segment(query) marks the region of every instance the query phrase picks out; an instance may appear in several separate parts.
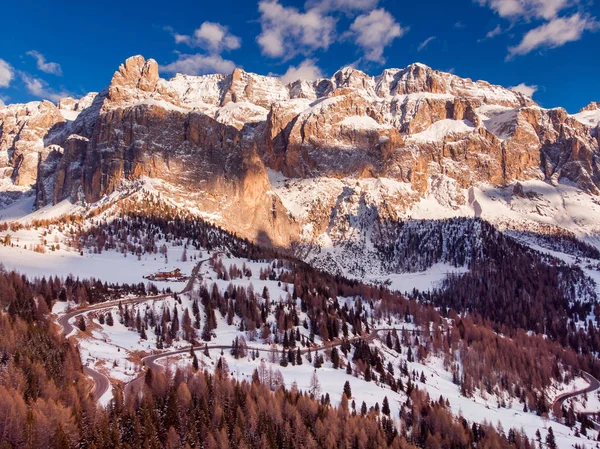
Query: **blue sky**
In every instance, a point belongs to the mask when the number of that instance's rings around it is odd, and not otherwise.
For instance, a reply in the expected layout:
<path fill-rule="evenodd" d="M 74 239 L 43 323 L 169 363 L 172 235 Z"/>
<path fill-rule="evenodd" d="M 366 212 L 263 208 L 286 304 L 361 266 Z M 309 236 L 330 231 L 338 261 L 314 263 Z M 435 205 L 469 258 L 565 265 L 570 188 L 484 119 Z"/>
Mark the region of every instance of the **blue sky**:
<path fill-rule="evenodd" d="M 375 76 L 387 67 L 402 67 L 418 61 L 440 70 L 509 87 L 519 86 L 544 107 L 564 106 L 570 112 L 575 112 L 591 101 L 600 101 L 600 7 L 592 0 L 436 0 L 429 1 L 341 0 L 182 1 L 114 1 L 88 2 L 58 0 L 54 2 L 40 1 L 8 2 L 2 6 L 3 20 L 0 29 L 0 100 L 5 103 L 22 102 L 43 98 L 55 100 L 63 95 L 81 96 L 89 91 L 98 91 L 108 84 L 113 73 L 128 56 L 139 54 L 156 59 L 161 66 L 161 75 L 167 78 L 180 71 L 192 74 L 228 72 L 236 66 L 261 74 L 278 74 L 286 78 L 330 76 L 339 68 L 350 64 Z"/>

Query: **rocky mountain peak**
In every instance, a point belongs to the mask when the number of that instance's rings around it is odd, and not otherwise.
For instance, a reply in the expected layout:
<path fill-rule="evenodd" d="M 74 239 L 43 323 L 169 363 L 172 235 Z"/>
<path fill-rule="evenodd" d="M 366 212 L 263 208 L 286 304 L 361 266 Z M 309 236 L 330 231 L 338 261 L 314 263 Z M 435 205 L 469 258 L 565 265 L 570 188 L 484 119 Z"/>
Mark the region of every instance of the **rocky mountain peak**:
<path fill-rule="evenodd" d="M 332 79 L 338 88 L 369 89 L 374 87 L 374 82 L 372 77 L 361 71 L 350 66 L 348 66 L 339 70 L 333 75 Z"/>
<path fill-rule="evenodd" d="M 158 66 L 157 62 L 153 59 L 145 60 L 144 56 L 139 55 L 128 58 L 115 73 L 109 87 L 136 88 L 145 91 L 153 91 L 159 79 Z"/>
<path fill-rule="evenodd" d="M 592 111 L 600 110 L 600 102 L 591 102 L 591 103 L 581 109 L 579 112 Z"/>
<path fill-rule="evenodd" d="M 392 94 L 409 94 L 417 92 L 442 93 L 447 93 L 442 76 L 429 67 L 419 63 L 415 63 L 396 73 L 395 79 L 396 83 L 393 87 Z"/>
<path fill-rule="evenodd" d="M 242 102 L 246 101 L 265 108 L 269 108 L 274 102 L 289 99 L 289 92 L 279 78 L 259 75 L 253 73 L 249 73 L 237 67 L 229 78 L 229 84 L 223 96 L 221 104 L 224 105 L 230 102 Z"/>
<path fill-rule="evenodd" d="M 137 55 L 129 58 L 120 66 L 118 71 L 114 74 L 108 89 L 107 98 L 109 102 L 118 105 L 133 101 L 142 101 L 150 98 L 156 100 L 163 100 L 178 106 L 180 102 L 179 96 L 175 90 L 171 88 L 165 80 L 160 78 L 158 68 L 158 63 L 153 59 L 146 60 L 143 56 Z"/>

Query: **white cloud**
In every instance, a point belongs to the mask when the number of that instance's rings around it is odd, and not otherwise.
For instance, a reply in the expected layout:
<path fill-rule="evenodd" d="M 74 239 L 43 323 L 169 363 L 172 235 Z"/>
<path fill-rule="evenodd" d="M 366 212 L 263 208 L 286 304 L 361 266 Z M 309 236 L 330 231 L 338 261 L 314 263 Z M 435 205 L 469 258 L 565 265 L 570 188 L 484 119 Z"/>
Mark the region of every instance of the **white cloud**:
<path fill-rule="evenodd" d="M 536 91 L 538 90 L 538 86 L 536 85 L 528 85 L 524 83 L 523 83 L 518 84 L 518 85 L 510 87 L 510 91 L 511 90 L 515 92 L 521 93 L 531 98 Z"/>
<path fill-rule="evenodd" d="M 261 32 L 256 39 L 263 54 L 269 57 L 288 59 L 300 53 L 308 54 L 316 49 L 327 49 L 334 38 L 336 20 L 332 17 L 323 15 L 321 10 L 314 8 L 310 9 L 303 13 L 292 7 L 284 7 L 275 0 L 261 0 L 258 5 L 260 16 Z"/>
<path fill-rule="evenodd" d="M 23 72 L 19 72 L 20 77 L 29 93 L 44 100 L 50 100 L 57 103 L 60 99 L 71 96 L 73 95 L 69 92 L 64 90 L 60 91 L 57 91 L 51 88 L 47 82 Z"/>
<path fill-rule="evenodd" d="M 14 77 L 14 69 L 9 63 L 2 59 L 0 59 L 0 87 L 9 87 L 11 82 Z"/>
<path fill-rule="evenodd" d="M 212 53 L 220 53 L 224 51 L 239 49 L 241 45 L 241 39 L 229 32 L 228 28 L 218 23 L 210 22 L 206 21 L 198 28 L 194 32 L 192 36 L 179 34 L 175 33 L 174 36 L 176 43 L 184 43 L 192 47 L 200 47 Z"/>
<path fill-rule="evenodd" d="M 497 25 L 494 29 L 489 31 L 486 35 L 486 39 L 487 37 L 489 39 L 494 37 L 497 36 L 502 33 L 502 29 L 500 25 Z"/>
<path fill-rule="evenodd" d="M 314 80 L 323 77 L 322 73 L 320 69 L 316 64 L 314 60 L 310 59 L 305 59 L 300 65 L 296 66 L 290 66 L 287 70 L 284 75 L 281 76 L 281 81 L 285 84 L 293 82 L 297 80 Z"/>
<path fill-rule="evenodd" d="M 46 73 L 53 74 L 58 76 L 62 76 L 62 69 L 59 63 L 53 62 L 47 62 L 43 54 L 35 50 L 30 50 L 26 54 L 36 59 L 38 69 Z"/>
<path fill-rule="evenodd" d="M 160 69 L 165 72 L 172 73 L 182 73 L 192 75 L 199 75 L 213 73 L 230 73 L 235 69 L 236 65 L 233 61 L 227 60 L 218 55 L 188 54 L 180 54 L 177 60 L 166 65 L 161 65 Z"/>
<path fill-rule="evenodd" d="M 2 98 L 0 98 L 0 107 L 4 107 L 5 105 L 5 104 Z"/>
<path fill-rule="evenodd" d="M 454 24 L 454 28 L 458 29 L 462 29 L 466 27 L 465 26 L 462 22 L 459 21 Z"/>
<path fill-rule="evenodd" d="M 538 48 L 556 48 L 570 42 L 579 40 L 585 31 L 595 31 L 599 29 L 600 23 L 594 18 L 576 13 L 573 16 L 565 18 L 556 18 L 551 21 L 531 30 L 525 34 L 520 43 L 516 46 L 509 48 L 509 54 L 506 59 L 509 59 L 516 55 L 524 55 Z"/>
<path fill-rule="evenodd" d="M 431 36 L 426 39 L 419 45 L 417 50 L 420 52 L 426 48 L 430 42 L 436 39 L 436 36 Z"/>
<path fill-rule="evenodd" d="M 480 5 L 489 7 L 502 17 L 514 19 L 519 18 L 542 18 L 548 20 L 557 16 L 559 12 L 575 4 L 579 0 L 476 0 Z"/>
<path fill-rule="evenodd" d="M 326 12 L 333 11 L 341 11 L 349 13 L 356 11 L 367 11 L 376 7 L 379 1 L 380 0 L 307 0 L 305 5 L 306 10 L 315 9 Z"/>
<path fill-rule="evenodd" d="M 356 43 L 363 51 L 366 60 L 381 63 L 385 62 L 383 55 L 384 48 L 392 43 L 392 41 L 406 33 L 409 30 L 400 26 L 392 15 L 384 9 L 380 8 L 359 16 L 355 20 L 350 27 L 349 35 L 354 37 Z"/>

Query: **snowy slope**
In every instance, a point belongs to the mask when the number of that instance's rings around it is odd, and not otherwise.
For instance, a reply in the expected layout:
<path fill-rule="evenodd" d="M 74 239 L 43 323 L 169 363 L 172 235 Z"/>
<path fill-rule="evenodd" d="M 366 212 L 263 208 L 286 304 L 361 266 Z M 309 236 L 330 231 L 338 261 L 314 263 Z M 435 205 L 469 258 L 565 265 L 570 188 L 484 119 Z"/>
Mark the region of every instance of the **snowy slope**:
<path fill-rule="evenodd" d="M 596 110 L 583 111 L 573 115 L 576 120 L 586 125 L 591 126 L 597 126 L 600 122 L 600 109 Z"/>
<path fill-rule="evenodd" d="M 335 369 L 324 350 L 320 352 L 325 358 L 325 364 L 316 370 L 305 353 L 302 357 L 303 364 L 283 367 L 270 354 L 271 342 L 259 339 L 252 341 L 248 334 L 239 330 L 236 317 L 232 325 L 228 325 L 225 318 L 216 311 L 218 322 L 215 337 L 209 343 L 208 357 L 202 349 L 195 350 L 201 368 L 214 371 L 220 356 L 226 360 L 229 374 L 235 379 L 250 381 L 254 371 L 264 367 L 274 372 L 280 371 L 286 387 L 308 391 L 312 386 L 311 378 L 316 374 L 322 396 L 328 393 L 334 406 L 339 404 L 344 382 L 349 380 L 352 391 L 352 397 L 358 410 L 363 401 L 370 407 L 381 404 L 386 396 L 389 400 L 392 418 L 398 426 L 398 413 L 407 396 L 403 391 L 394 392 L 387 385 L 374 381 L 366 381 L 361 374 L 347 374 L 344 368 Z M 409 372 L 423 373 L 425 382 L 416 376 L 414 384 L 435 399 L 442 396 L 449 401 L 451 410 L 471 422 L 489 422 L 495 425 L 500 422 L 505 429 L 512 428 L 522 429 L 533 440 L 538 429 L 545 436 L 548 425 L 552 426 L 560 447 L 569 447 L 573 444 L 586 442 L 585 437 L 576 437 L 573 429 L 522 410 L 522 405 L 508 398 L 480 392 L 469 398 L 462 396 L 459 387 L 452 382 L 452 373 L 445 369 L 443 360 L 433 354 L 422 362 L 407 361 L 406 348 L 399 354 L 387 347 L 383 341 L 389 329 L 413 329 L 414 325 L 395 318 L 392 322 L 372 320 L 373 327 L 387 329 L 378 333 L 372 345 L 383 357 L 384 367 L 390 363 L 396 369 L 406 361 Z M 128 329 L 118 321 L 118 307 L 109 309 L 115 318 L 114 326 L 99 323 L 97 313 L 87 314 L 89 330 L 85 333 L 76 330 L 83 362 L 105 373 L 116 381 L 125 382 L 133 380 L 142 372 L 141 357 L 156 351 L 154 338 L 141 339 L 135 329 Z M 245 264 L 252 270 L 252 277 L 230 281 L 236 286 L 252 286 L 256 292 L 268 287 L 272 299 L 286 296 L 285 286 L 273 281 L 259 279 L 260 268 L 269 268 L 270 264 L 222 256 L 221 260 L 226 268 L 233 264 L 239 267 Z M 186 308 L 190 309 L 192 295 L 180 295 L 180 303 L 171 298 L 137 304 L 130 309 L 133 314 L 151 309 L 160 316 L 161 310 L 177 308 L 181 317 Z M 258 358 L 251 353 L 237 360 L 229 352 L 212 346 L 228 345 L 239 336 L 245 336 L 249 347 L 258 352 Z M 159 359 L 159 364 L 173 371 L 178 367 L 189 367 L 191 363 L 189 350 L 184 353 Z M 215 283 L 223 294 L 227 290 L 229 281 L 219 280 L 210 267 L 206 266 L 201 270 L 201 278 L 207 287 Z M 581 388 L 586 385 L 582 379 L 577 378 L 567 384 L 554 386 L 548 392 L 550 401 L 556 394 Z M 164 351 L 189 348 L 189 343 L 180 338 Z M 353 298 L 338 298 L 339 303 L 353 305 Z M 348 357 L 341 355 L 342 365 L 352 360 L 350 352 Z M 308 338 L 308 331 L 300 326 L 301 334 Z M 64 313 L 64 308 L 55 308 L 54 313 Z M 595 438 L 595 431 L 589 431 L 590 437 Z M 314 344 L 322 344 L 317 336 Z M 300 321 L 307 318 L 305 314 L 301 314 Z M 313 350 L 313 358 L 320 351 Z"/>

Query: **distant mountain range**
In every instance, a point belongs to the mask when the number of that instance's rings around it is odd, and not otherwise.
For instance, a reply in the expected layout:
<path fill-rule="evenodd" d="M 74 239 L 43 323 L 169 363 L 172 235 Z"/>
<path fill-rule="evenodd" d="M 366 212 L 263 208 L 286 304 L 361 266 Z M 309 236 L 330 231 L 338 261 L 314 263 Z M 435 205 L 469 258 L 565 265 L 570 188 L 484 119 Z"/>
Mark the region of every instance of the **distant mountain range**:
<path fill-rule="evenodd" d="M 127 193 L 149 186 L 173 204 L 193 211 L 226 229 L 260 243 L 290 248 L 304 259 L 335 272 L 377 276 L 390 272 L 382 248 L 389 248 L 399 238 L 396 224 L 405 220 L 459 217 L 485 218 L 500 229 L 533 235 L 568 235 L 598 246 L 600 230 L 600 103 L 592 103 L 578 114 L 570 115 L 563 109 L 542 109 L 529 97 L 505 88 L 437 71 L 418 63 L 402 69 L 386 69 L 376 78 L 346 66 L 330 78 L 284 84 L 279 79 L 236 70 L 230 75 L 176 76 L 170 80 L 161 79 L 156 61 L 135 55 L 121 65 L 106 89 L 79 99 L 65 98 L 56 105 L 47 101 L 8 105 L 0 111 L 0 218 L 10 218 L 17 210 L 35 209 L 65 201 L 92 204 L 114 193 Z"/>

